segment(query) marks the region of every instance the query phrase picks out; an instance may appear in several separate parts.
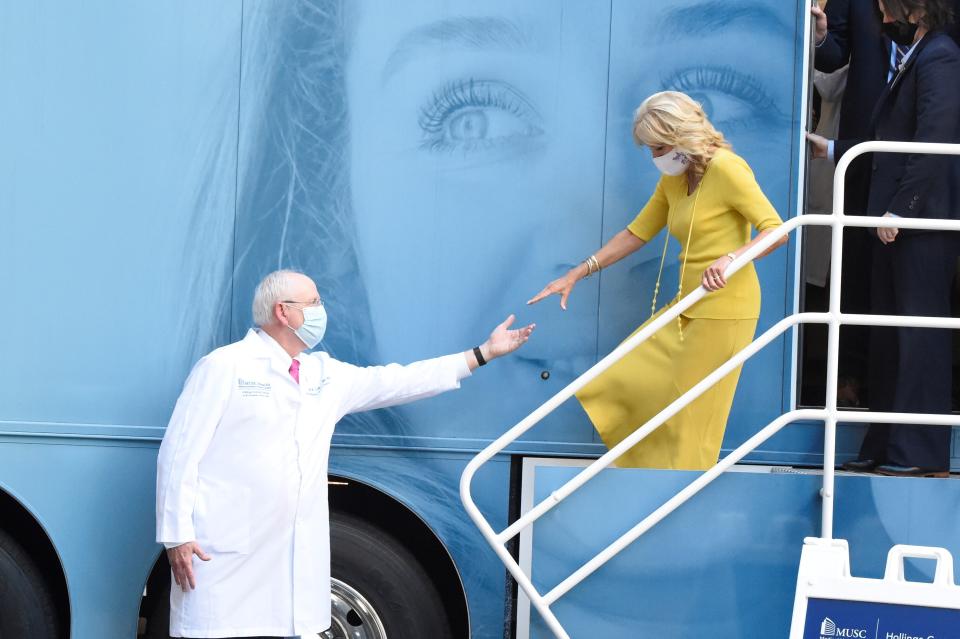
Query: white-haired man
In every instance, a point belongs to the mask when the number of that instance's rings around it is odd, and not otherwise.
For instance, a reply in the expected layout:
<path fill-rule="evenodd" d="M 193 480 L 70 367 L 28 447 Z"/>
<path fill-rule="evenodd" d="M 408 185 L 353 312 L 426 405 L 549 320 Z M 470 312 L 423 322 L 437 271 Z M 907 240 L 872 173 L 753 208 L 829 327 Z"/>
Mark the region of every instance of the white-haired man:
<path fill-rule="evenodd" d="M 402 366 L 358 367 L 335 360 L 323 352 L 306 353 L 322 340 L 327 318 L 314 282 L 303 274 L 285 270 L 268 274 L 256 289 L 253 306 L 255 325 L 242 340 L 214 351 L 197 362 L 176 405 L 160 449 L 157 482 L 157 540 L 166 546 L 176 586 L 172 588 L 170 634 L 175 637 L 279 637 L 320 633 L 330 626 L 330 599 L 327 467 L 330 439 L 337 421 L 346 414 L 413 401 L 459 387 L 460 380 L 489 360 L 514 351 L 530 337 L 533 325 L 510 331 L 513 315 L 496 328 L 485 343 L 472 350 Z"/>

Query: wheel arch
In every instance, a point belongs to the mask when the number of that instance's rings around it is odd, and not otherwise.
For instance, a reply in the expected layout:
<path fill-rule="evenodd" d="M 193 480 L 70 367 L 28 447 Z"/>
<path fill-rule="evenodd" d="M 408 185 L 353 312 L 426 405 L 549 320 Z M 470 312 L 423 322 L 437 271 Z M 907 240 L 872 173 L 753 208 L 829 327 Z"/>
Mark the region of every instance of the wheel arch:
<path fill-rule="evenodd" d="M 18 543 L 36 563 L 52 596 L 58 620 L 60 639 L 69 638 L 71 623 L 71 608 L 67 576 L 58 550 L 51 536 L 38 515 L 6 485 L 0 485 L 0 527 Z"/>
<path fill-rule="evenodd" d="M 329 502 L 331 511 L 343 512 L 364 520 L 392 535 L 412 553 L 428 572 L 444 602 L 454 637 L 470 637 L 470 621 L 465 588 L 458 568 L 449 550 L 434 530 L 412 507 L 399 497 L 345 473 L 330 476 Z"/>
<path fill-rule="evenodd" d="M 329 494 L 330 510 L 346 513 L 363 520 L 391 534 L 415 556 L 431 577 L 445 605 L 453 637 L 470 637 L 470 622 L 466 594 L 460 573 L 449 551 L 438 535 L 414 509 L 398 497 L 343 472 L 329 477 L 331 483 Z M 160 551 L 146 580 L 147 592 L 162 592 L 169 587 L 169 566 L 164 553 Z M 159 603 L 162 611 L 163 602 L 145 601 L 140 616 L 150 618 Z"/>

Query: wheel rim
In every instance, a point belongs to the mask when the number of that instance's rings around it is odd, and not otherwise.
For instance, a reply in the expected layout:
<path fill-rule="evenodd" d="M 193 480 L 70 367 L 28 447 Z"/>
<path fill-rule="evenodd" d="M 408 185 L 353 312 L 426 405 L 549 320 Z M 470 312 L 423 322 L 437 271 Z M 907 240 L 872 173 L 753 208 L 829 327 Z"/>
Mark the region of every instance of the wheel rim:
<path fill-rule="evenodd" d="M 331 629 L 324 636 L 330 639 L 388 639 L 382 622 L 376 611 L 366 598 L 349 585 L 337 579 L 331 579 L 332 608 L 332 622 Z"/>

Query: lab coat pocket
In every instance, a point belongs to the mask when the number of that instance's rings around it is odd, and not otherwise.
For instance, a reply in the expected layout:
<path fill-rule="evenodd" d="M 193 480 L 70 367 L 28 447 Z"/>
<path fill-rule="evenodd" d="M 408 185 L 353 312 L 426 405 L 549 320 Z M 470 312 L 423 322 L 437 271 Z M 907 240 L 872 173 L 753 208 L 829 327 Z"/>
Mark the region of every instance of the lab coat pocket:
<path fill-rule="evenodd" d="M 211 478 L 200 478 L 195 513 L 195 527 L 201 548 L 215 552 L 247 554 L 250 546 L 250 518 L 251 492 L 249 487 Z"/>

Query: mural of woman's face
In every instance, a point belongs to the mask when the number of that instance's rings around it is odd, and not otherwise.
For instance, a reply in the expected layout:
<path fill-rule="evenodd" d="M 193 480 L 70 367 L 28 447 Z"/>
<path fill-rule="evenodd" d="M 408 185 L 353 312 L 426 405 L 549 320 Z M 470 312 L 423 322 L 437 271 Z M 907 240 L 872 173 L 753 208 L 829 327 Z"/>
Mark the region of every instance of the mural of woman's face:
<path fill-rule="evenodd" d="M 675 0 L 665 3 L 490 0 L 424 0 L 413 3 L 360 3 L 353 25 L 346 80 L 350 117 L 351 185 L 361 273 L 368 295 L 380 359 L 407 360 L 463 348 L 483 339 L 492 326 L 512 311 L 540 324 L 534 340 L 499 373 L 551 393 L 595 361 L 599 321 L 601 355 L 644 319 L 659 253 L 649 250 L 608 273 L 614 298 L 604 293 L 601 315 L 597 317 L 597 278 L 578 285 L 565 315 L 551 302 L 526 310 L 522 302 L 625 226 L 648 199 L 658 175 L 645 150 L 635 147 L 631 134 L 632 112 L 647 95 L 665 89 L 681 90 L 702 102 L 710 118 L 752 165 L 769 196 L 782 211 L 786 205 L 789 183 L 796 6 L 759 0 Z M 554 380 L 544 385 L 539 371 L 550 370 Z"/>
<path fill-rule="evenodd" d="M 583 2 L 431 0 L 411 3 L 368 3 L 358 11 L 346 74 L 349 100 L 353 202 L 362 276 L 368 292 L 379 357 L 400 361 L 464 348 L 483 340 L 495 324 L 514 311 L 522 321 L 542 321 L 545 313 L 559 321 L 559 309 L 525 309 L 524 302 L 550 278 L 563 271 L 599 242 L 605 117 L 608 16 Z M 595 354 L 594 339 L 560 339 L 576 329 L 586 337 L 595 332 L 595 294 L 585 287 L 578 305 L 560 321 L 541 323 L 537 339 L 522 356 L 500 365 L 498 375 L 543 388 L 542 369 L 582 371 Z M 492 390 L 490 375 L 471 380 L 469 396 L 479 398 Z M 490 428 L 504 429 L 506 417 L 496 417 Z"/>
<path fill-rule="evenodd" d="M 571 211 L 595 222 L 600 209 L 607 19 L 573 3 L 454 0 L 407 3 L 371 3 L 360 11 L 347 74 L 351 116 L 352 188 L 364 280 L 369 291 L 378 344 L 385 356 L 403 355 L 412 324 L 397 318 L 423 315 L 432 342 L 440 348 L 462 348 L 464 339 L 482 339 L 497 319 L 521 308 L 560 256 L 572 260 L 590 244 L 565 242 Z"/>

